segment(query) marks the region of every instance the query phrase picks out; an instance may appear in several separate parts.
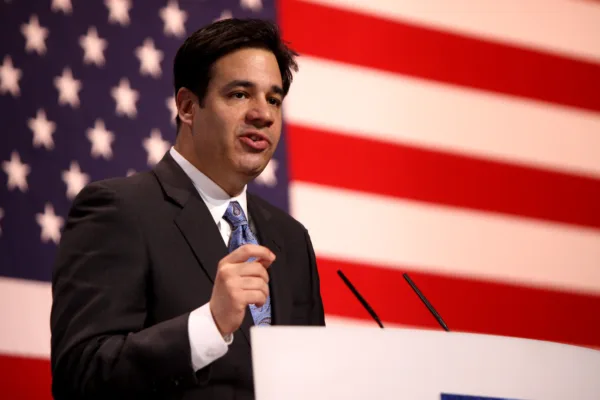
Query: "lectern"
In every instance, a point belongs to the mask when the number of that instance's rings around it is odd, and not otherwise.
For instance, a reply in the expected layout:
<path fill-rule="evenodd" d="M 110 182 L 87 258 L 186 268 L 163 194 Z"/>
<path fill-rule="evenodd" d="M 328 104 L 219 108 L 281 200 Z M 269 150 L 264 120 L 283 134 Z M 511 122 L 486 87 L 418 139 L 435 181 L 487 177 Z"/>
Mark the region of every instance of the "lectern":
<path fill-rule="evenodd" d="M 256 400 L 395 399 L 430 400 L 478 399 L 542 400 L 600 400 L 600 351 L 581 347 L 550 342 L 489 335 L 412 329 L 356 327 L 274 327 L 255 327 L 251 329 L 252 351 Z"/>

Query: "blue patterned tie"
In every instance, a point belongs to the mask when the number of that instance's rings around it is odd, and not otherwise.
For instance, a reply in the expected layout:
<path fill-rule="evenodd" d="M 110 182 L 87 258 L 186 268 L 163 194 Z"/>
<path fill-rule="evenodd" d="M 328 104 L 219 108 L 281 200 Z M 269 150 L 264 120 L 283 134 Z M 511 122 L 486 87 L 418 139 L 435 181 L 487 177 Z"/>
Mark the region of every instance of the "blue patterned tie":
<path fill-rule="evenodd" d="M 224 218 L 232 227 L 231 238 L 229 244 L 229 252 L 233 251 L 244 244 L 258 244 L 258 243 L 248 224 L 246 217 L 241 207 L 237 201 L 231 201 L 225 213 Z M 249 306 L 255 323 L 257 325 L 271 325 L 271 308 L 270 297 L 267 297 L 266 303 L 261 307 L 257 307 L 252 304 Z M 251 258 L 247 261 L 253 261 L 255 258 Z"/>

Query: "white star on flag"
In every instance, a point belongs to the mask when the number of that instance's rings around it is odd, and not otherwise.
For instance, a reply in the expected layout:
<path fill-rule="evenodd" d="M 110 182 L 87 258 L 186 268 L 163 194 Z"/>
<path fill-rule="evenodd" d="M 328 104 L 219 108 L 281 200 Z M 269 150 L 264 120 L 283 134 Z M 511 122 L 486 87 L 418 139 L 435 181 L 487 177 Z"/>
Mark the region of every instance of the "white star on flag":
<path fill-rule="evenodd" d="M 72 13 L 72 5 L 71 0 L 52 0 L 51 10 L 55 12 L 62 11 L 63 13 L 68 15 Z"/>
<path fill-rule="evenodd" d="M 10 92 L 14 97 L 18 97 L 20 94 L 19 80 L 22 76 L 22 72 L 20 69 L 13 67 L 12 59 L 9 55 L 5 55 L 2 66 L 0 66 L 0 93 L 3 94 Z"/>
<path fill-rule="evenodd" d="M 240 4 L 242 8 L 246 9 L 250 9 L 255 12 L 259 11 L 263 8 L 262 1 L 263 0 L 240 0 Z"/>
<path fill-rule="evenodd" d="M 132 7 L 130 0 L 105 0 L 105 4 L 109 11 L 109 23 L 117 23 L 123 26 L 129 25 L 130 21 L 129 15 L 129 11 Z"/>
<path fill-rule="evenodd" d="M 95 26 L 90 26 L 87 33 L 88 34 L 80 36 L 79 43 L 84 51 L 84 64 L 94 64 L 100 67 L 104 65 L 105 63 L 104 51 L 108 44 L 107 40 L 100 38 Z"/>
<path fill-rule="evenodd" d="M 58 245 L 61 237 L 61 229 L 64 223 L 64 219 L 61 217 L 56 215 L 53 207 L 51 203 L 46 203 L 45 205 L 44 214 L 40 213 L 36 214 L 36 222 L 40 225 L 41 229 L 41 241 L 45 243 L 51 240 Z"/>
<path fill-rule="evenodd" d="M 149 75 L 157 79 L 162 73 L 160 64 L 164 57 L 164 53 L 161 51 L 155 48 L 153 40 L 150 38 L 146 38 L 143 43 L 143 46 L 136 47 L 135 54 L 140 62 L 140 71 L 141 75 Z"/>
<path fill-rule="evenodd" d="M 162 158 L 169 149 L 171 145 L 168 141 L 162 139 L 161 133 L 159 129 L 152 129 L 150 137 L 143 140 L 143 146 L 148 154 L 147 161 L 148 165 L 153 166 L 157 164 Z"/>
<path fill-rule="evenodd" d="M 114 134 L 106 129 L 104 121 L 101 119 L 96 119 L 94 128 L 89 128 L 85 134 L 92 144 L 91 155 L 95 158 L 102 157 L 108 160 L 108 159 L 112 158 L 112 150 L 111 145 L 115 138 Z"/>
<path fill-rule="evenodd" d="M 255 180 L 256 183 L 262 185 L 269 187 L 273 187 L 277 185 L 276 171 L 278 167 L 278 161 L 274 159 L 271 159 L 263 171 Z"/>
<path fill-rule="evenodd" d="M 21 24 L 21 33 L 25 36 L 26 40 L 25 50 L 28 52 L 32 52 L 34 51 L 38 53 L 38 55 L 42 55 L 46 53 L 46 46 L 45 41 L 49 33 L 48 29 L 39 25 L 39 21 L 37 15 L 33 14 L 30 18 L 29 24 Z"/>
<path fill-rule="evenodd" d="M 62 172 L 62 178 L 67 187 L 66 195 L 68 199 L 72 200 L 85 186 L 90 180 L 90 176 L 82 172 L 79 165 L 76 161 L 72 161 L 70 165 L 70 169 Z"/>
<path fill-rule="evenodd" d="M 139 98 L 139 92 L 131 88 L 128 78 L 121 78 L 118 86 L 111 89 L 111 94 L 116 103 L 116 114 L 120 116 L 125 115 L 132 119 L 136 117 L 137 111 L 136 103 Z"/>
<path fill-rule="evenodd" d="M 4 216 L 4 212 L 2 208 L 0 208 L 0 221 Z M 0 237 L 2 234 L 2 230 L 0 225 Z"/>
<path fill-rule="evenodd" d="M 59 96 L 58 103 L 61 105 L 69 104 L 73 108 L 78 108 L 80 104 L 79 93 L 82 87 L 81 81 L 74 79 L 71 69 L 66 66 L 63 70 L 62 76 L 55 77 L 54 82 L 55 86 L 59 92 Z"/>
<path fill-rule="evenodd" d="M 180 9 L 176 0 L 169 0 L 168 5 L 160 10 L 159 14 L 164 23 L 164 32 L 166 36 L 172 35 L 176 37 L 183 37 L 185 34 L 185 22 L 187 19 L 187 12 Z"/>
<path fill-rule="evenodd" d="M 219 21 L 232 18 L 233 16 L 231 11 L 226 9 L 227 10 L 223 10 L 219 17 L 214 20 L 215 22 L 218 21 Z"/>
<path fill-rule="evenodd" d="M 175 96 L 172 96 L 166 99 L 166 106 L 168 109 L 170 113 L 171 117 L 171 121 L 172 125 L 176 125 L 176 116 L 178 115 L 178 111 L 176 103 Z"/>
<path fill-rule="evenodd" d="M 3 161 L 3 168 L 4 172 L 8 175 L 7 186 L 8 190 L 12 190 L 15 188 L 19 188 L 22 192 L 26 192 L 28 190 L 27 175 L 32 171 L 29 165 L 22 163 L 19 154 L 15 151 L 11 152 L 11 157 L 10 161 Z"/>
<path fill-rule="evenodd" d="M 36 116 L 36 118 L 30 118 L 28 121 L 28 127 L 33 131 L 33 146 L 37 148 L 42 146 L 51 151 L 54 147 L 53 134 L 56 129 L 56 123 L 48 120 L 44 109 L 38 109 Z"/>

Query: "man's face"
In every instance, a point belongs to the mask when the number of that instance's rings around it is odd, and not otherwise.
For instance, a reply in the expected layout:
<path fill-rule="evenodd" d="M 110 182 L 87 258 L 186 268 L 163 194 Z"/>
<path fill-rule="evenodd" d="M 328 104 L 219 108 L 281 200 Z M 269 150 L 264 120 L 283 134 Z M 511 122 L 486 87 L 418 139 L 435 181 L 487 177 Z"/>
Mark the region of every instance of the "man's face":
<path fill-rule="evenodd" d="M 282 119 L 281 105 L 283 97 L 281 76 L 275 56 L 267 50 L 249 48 L 236 51 L 221 58 L 213 65 L 211 78 L 202 107 L 196 105 L 192 126 L 192 133 L 195 153 L 200 169 L 219 184 L 226 185 L 230 183 L 251 180 L 262 172 L 273 155 L 280 138 Z"/>

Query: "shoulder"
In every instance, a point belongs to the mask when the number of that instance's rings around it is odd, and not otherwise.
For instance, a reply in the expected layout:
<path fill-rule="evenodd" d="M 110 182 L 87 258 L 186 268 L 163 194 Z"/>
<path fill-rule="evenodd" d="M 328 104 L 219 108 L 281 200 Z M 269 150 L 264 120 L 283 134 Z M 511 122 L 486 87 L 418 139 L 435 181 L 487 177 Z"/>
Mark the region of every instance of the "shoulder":
<path fill-rule="evenodd" d="M 151 172 L 142 172 L 126 177 L 115 177 L 98 180 L 88 183 L 76 196 L 71 205 L 71 214 L 91 213 L 98 214 L 130 213 L 134 214 L 139 205 L 144 203 L 144 199 L 150 198 L 152 192 L 156 193 L 160 192 L 160 188 L 154 176 Z"/>
<path fill-rule="evenodd" d="M 146 195 L 150 191 L 158 187 L 155 177 L 150 171 L 137 173 L 130 176 L 124 177 L 113 177 L 94 181 L 86 185 L 77 196 L 79 198 L 87 198 L 91 196 L 112 197 L 125 200 Z"/>

